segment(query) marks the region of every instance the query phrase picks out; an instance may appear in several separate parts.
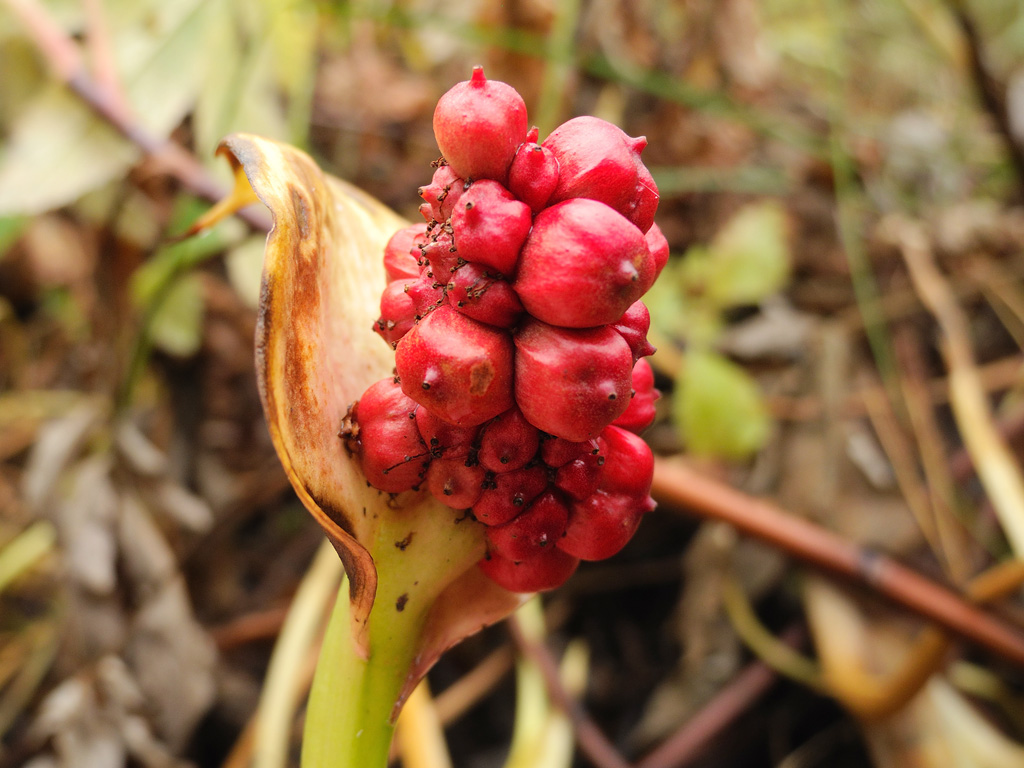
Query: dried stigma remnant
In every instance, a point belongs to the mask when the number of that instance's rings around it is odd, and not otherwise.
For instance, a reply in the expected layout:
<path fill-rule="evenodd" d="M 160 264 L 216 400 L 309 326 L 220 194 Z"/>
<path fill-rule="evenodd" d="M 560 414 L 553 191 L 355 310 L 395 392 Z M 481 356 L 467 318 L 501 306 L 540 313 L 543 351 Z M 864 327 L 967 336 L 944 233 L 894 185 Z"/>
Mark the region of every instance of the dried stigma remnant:
<path fill-rule="evenodd" d="M 649 494 L 653 470 L 651 450 L 637 435 L 652 423 L 657 392 L 646 357 L 655 351 L 646 338 L 651 318 L 641 300 L 667 261 L 668 245 L 654 222 L 658 191 L 639 154 L 647 143 L 596 117 L 570 119 L 540 144 L 537 128 L 528 129 L 525 103 L 512 86 L 485 78 L 480 67 L 440 99 L 434 115 L 434 132 L 443 156 L 430 183 L 420 189 L 425 224 L 399 230 L 383 254 L 388 278 L 374 330 L 396 350 L 396 374 L 370 387 L 353 410 L 359 428 L 356 448 L 369 483 L 391 494 L 423 487 L 449 508 L 468 509 L 487 529 L 488 551 L 479 568 L 500 586 L 517 593 L 551 589 L 566 581 L 581 560 L 605 559 L 624 547 L 653 503 Z"/>

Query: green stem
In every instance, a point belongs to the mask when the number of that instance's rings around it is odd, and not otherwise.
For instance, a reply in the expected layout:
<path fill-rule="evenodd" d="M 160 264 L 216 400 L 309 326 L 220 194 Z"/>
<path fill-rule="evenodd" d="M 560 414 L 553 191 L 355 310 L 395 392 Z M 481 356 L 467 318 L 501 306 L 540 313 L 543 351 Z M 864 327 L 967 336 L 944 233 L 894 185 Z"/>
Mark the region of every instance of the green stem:
<path fill-rule="evenodd" d="M 322 648 L 308 703 L 302 754 L 302 768 L 386 768 L 394 727 L 392 712 L 418 649 L 423 614 L 409 613 L 407 621 L 395 621 L 394 615 L 379 634 L 371 635 L 369 658 L 362 659 L 352 637 L 348 583 L 346 578 L 341 585 Z"/>

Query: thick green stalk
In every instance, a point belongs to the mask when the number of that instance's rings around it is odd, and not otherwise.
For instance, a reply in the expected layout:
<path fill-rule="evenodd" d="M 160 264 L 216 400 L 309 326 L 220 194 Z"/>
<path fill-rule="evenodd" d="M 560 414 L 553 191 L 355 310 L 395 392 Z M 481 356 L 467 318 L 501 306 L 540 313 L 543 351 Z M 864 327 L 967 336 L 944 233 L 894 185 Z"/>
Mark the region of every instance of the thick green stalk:
<path fill-rule="evenodd" d="M 302 768 L 385 768 L 398 710 L 396 705 L 422 652 L 424 626 L 439 595 L 456 578 L 473 566 L 482 554 L 483 542 L 479 531 L 462 523 L 456 513 L 431 503 L 402 508 L 373 510 L 378 519 L 373 541 L 368 542 L 378 578 L 374 601 L 365 629 L 365 652 L 354 641 L 347 579 L 342 582 L 321 651 L 307 710 L 302 759 Z"/>
<path fill-rule="evenodd" d="M 302 752 L 302 768 L 385 768 L 394 728 L 391 715 L 416 653 L 424 615 L 411 612 L 405 620 L 394 612 L 386 626 L 371 634 L 370 653 L 367 659 L 361 658 L 354 644 L 350 623 L 348 584 L 347 579 L 342 582 L 324 641 L 308 704 Z"/>

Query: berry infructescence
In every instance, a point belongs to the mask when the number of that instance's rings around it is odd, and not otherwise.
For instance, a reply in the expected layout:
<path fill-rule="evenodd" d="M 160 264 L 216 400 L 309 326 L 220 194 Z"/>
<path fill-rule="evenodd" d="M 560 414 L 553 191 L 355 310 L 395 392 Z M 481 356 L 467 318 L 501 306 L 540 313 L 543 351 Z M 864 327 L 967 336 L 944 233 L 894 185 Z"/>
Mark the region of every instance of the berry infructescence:
<path fill-rule="evenodd" d="M 488 552 L 478 567 L 501 586 L 520 593 L 551 589 L 566 581 L 581 560 L 604 560 L 624 547 L 653 503 L 649 494 L 653 471 L 652 452 L 637 434 L 652 423 L 657 392 L 646 356 L 654 352 L 646 337 L 651 318 L 641 300 L 668 260 L 668 244 L 654 221 L 659 193 L 639 154 L 647 143 L 596 117 L 579 117 L 564 123 L 540 144 L 537 128 L 528 128 L 525 103 L 510 85 L 489 79 L 476 67 L 470 80 L 456 85 L 439 100 L 432 124 L 443 156 L 430 184 L 420 189 L 425 225 L 410 226 L 393 235 L 383 255 L 389 283 L 383 290 L 375 331 L 396 350 L 396 374 L 371 386 L 353 407 L 350 438 L 370 485 L 393 494 L 422 487 L 449 507 L 469 510 L 487 529 Z"/>

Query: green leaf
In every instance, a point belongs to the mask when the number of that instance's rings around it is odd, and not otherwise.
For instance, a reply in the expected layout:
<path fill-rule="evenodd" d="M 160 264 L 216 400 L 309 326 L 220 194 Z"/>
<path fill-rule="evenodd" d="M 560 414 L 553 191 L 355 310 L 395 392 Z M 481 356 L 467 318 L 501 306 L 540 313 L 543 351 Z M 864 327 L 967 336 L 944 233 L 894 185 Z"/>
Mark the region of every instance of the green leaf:
<path fill-rule="evenodd" d="M 0 261 L 5 257 L 10 247 L 20 236 L 29 222 L 29 219 L 22 217 L 0 217 Z"/>
<path fill-rule="evenodd" d="M 259 304 L 266 236 L 262 235 L 253 235 L 229 251 L 225 257 L 225 265 L 229 281 L 243 301 L 251 308 L 256 309 Z"/>
<path fill-rule="evenodd" d="M 197 274 L 189 274 L 176 281 L 170 288 L 168 293 L 152 318 L 150 326 L 151 341 L 153 345 L 170 354 L 182 357 L 192 356 L 198 350 L 202 340 L 202 327 L 205 304 L 201 277 Z"/>
<path fill-rule="evenodd" d="M 224 134 L 243 130 L 282 140 L 304 142 L 308 126 L 315 68 L 317 16 L 311 0 L 264 0 L 254 3 L 243 0 L 218 0 L 212 10 L 205 47 L 208 74 L 197 102 L 194 119 L 198 150 L 202 157 L 210 156 Z"/>
<path fill-rule="evenodd" d="M 654 328 L 663 335 L 686 340 L 690 343 L 706 346 L 714 341 L 721 332 L 723 323 L 719 308 L 702 295 L 707 261 L 707 251 L 695 246 L 680 260 L 670 260 L 656 283 L 644 297 L 644 302 L 648 307 Z"/>
<path fill-rule="evenodd" d="M 774 200 L 747 206 L 734 216 L 718 234 L 710 246 L 706 263 L 701 262 L 703 280 L 708 298 L 719 307 L 754 304 L 781 289 L 788 280 L 790 263 L 787 216 L 781 205 Z"/>
<path fill-rule="evenodd" d="M 771 422 L 756 384 L 743 369 L 717 353 L 707 350 L 696 349 L 687 353 L 682 370 L 677 379 L 678 384 L 673 403 L 673 416 L 676 427 L 693 454 L 729 459 L 742 459 L 762 448 L 770 434 Z"/>
<path fill-rule="evenodd" d="M 123 173 L 140 156 L 140 152 L 94 114 L 81 100 L 59 83 L 49 83 L 6 126 L 10 136 L 0 157 L 0 214 L 33 214 L 64 205 Z M 195 0 L 178 0 L 172 3 L 140 3 L 123 0 L 106 6 L 113 39 L 113 53 L 134 121 L 151 135 L 165 139 L 191 109 L 207 71 L 202 57 L 197 56 L 208 8 L 216 4 Z"/>

